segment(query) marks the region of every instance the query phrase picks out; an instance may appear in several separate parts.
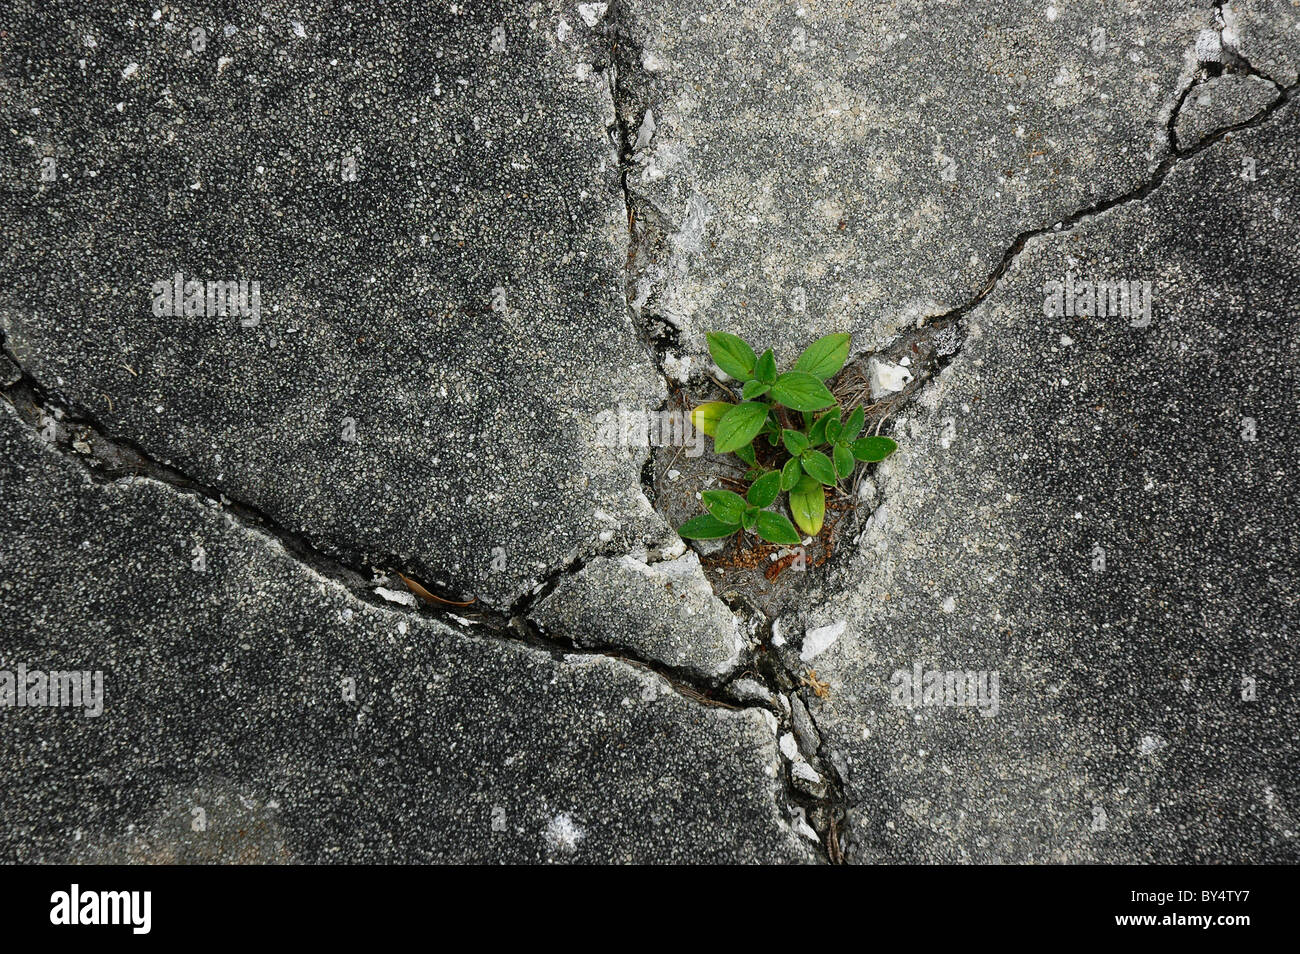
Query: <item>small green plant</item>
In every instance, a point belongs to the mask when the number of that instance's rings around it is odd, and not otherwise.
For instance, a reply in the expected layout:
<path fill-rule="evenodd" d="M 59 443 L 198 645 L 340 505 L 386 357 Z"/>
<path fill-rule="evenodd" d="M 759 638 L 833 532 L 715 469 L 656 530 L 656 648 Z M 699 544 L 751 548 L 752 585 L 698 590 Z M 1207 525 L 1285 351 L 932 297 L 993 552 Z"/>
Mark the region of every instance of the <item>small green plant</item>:
<path fill-rule="evenodd" d="M 744 340 L 730 333 L 707 333 L 709 352 L 720 369 L 742 384 L 741 403 L 707 402 L 692 411 L 693 426 L 713 437 L 717 453 L 733 453 L 749 467 L 744 479 L 751 483 L 744 496 L 729 490 L 708 490 L 701 496 L 708 512 L 687 521 L 678 531 L 682 537 L 696 539 L 724 538 L 741 531 L 755 532 L 762 539 L 775 544 L 798 544 L 802 533 L 815 537 L 822 529 L 825 511 L 825 489 L 850 476 L 859 462 L 880 462 L 898 449 L 895 440 L 883 437 L 861 437 L 866 412 L 859 406 L 846 417 L 825 382 L 839 372 L 848 358 L 850 334 L 836 333 L 820 338 L 803 351 L 791 370 L 779 374 L 772 348 L 758 356 Z M 770 508 L 785 491 L 792 520 Z M 768 449 L 754 446 L 759 437 L 766 438 Z"/>

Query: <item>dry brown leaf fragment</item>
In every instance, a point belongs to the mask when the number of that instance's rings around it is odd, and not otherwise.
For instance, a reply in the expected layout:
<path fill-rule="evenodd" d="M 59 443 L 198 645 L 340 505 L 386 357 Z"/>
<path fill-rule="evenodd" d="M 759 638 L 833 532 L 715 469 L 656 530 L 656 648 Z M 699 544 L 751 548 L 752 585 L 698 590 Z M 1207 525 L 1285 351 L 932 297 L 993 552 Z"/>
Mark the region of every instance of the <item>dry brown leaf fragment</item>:
<path fill-rule="evenodd" d="M 410 591 L 420 598 L 430 602 L 461 607 L 468 606 L 477 601 L 475 596 L 469 600 L 461 602 L 445 599 L 434 594 L 420 584 L 397 570 L 397 574 Z"/>
<path fill-rule="evenodd" d="M 816 669 L 810 669 L 805 676 L 800 678 L 800 683 L 812 689 L 815 696 L 821 699 L 828 699 L 830 696 L 830 686 L 829 682 L 817 679 Z"/>

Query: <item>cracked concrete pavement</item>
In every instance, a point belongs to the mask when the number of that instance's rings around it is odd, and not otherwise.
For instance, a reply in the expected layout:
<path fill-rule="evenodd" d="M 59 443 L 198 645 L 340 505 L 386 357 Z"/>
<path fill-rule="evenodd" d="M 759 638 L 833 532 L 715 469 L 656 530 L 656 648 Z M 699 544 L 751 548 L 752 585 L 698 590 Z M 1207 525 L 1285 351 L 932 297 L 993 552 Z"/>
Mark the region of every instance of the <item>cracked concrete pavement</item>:
<path fill-rule="evenodd" d="M 1000 862 L 1295 861 L 1295 512 L 1297 218 L 1299 9 L 1291 2 L 1111 4 L 1088 0 L 1000 4 L 767 2 L 696 9 L 650 0 L 580 5 L 550 1 L 344 9 L 328 3 L 184 4 L 135 11 L 19 2 L 0 40 L 4 252 L 0 254 L 0 669 L 103 671 L 103 713 L 4 707 L 1 830 L 4 861 Z M 906 333 L 941 321 L 955 341 L 884 425 L 902 450 L 871 473 L 833 558 L 804 577 L 799 609 L 773 619 L 711 578 L 658 511 L 650 447 L 603 439 L 602 419 L 655 412 L 709 384 L 705 330 L 730 330 L 790 357 L 821 333 L 852 331 L 856 354 L 890 350 Z M 185 309 L 185 281 L 257 281 L 256 309 L 215 314 L 201 294 Z M 982 692 L 965 707 L 907 691 L 913 672 L 972 672 Z"/>
<path fill-rule="evenodd" d="M 896 861 L 1283 862 L 1297 859 L 1291 789 L 1297 756 L 1294 734 L 1297 517 L 1290 485 L 1295 466 L 1297 337 L 1290 316 L 1298 268 L 1293 185 L 1300 119 L 1289 105 L 1266 124 L 1225 138 L 1175 169 L 1153 194 L 1029 244 L 994 293 L 967 317 L 964 349 L 896 425 L 903 448 L 879 473 L 883 502 L 807 624 L 844 623 L 843 635 L 813 660 L 832 695 L 811 707 L 827 746 L 839 753 L 860 858 Z M 1044 316 L 1044 283 L 1070 276 L 1152 282 L 1151 317 Z M 997 713 L 894 703 L 894 672 L 999 671 Z M 1242 178 L 1243 159 L 1256 160 L 1255 179 Z"/>
<path fill-rule="evenodd" d="M 698 705 L 656 675 L 599 655 L 563 654 L 424 618 L 408 610 L 368 605 L 289 555 L 276 541 L 231 519 L 219 505 L 145 477 L 102 482 L 39 438 L 6 407 L 2 432 L 7 475 L 2 522 L 27 531 L 5 549 L 6 668 L 26 658 L 56 669 L 93 663 L 107 673 L 106 705 L 98 718 L 16 719 L 4 742 L 9 774 L 0 849 L 8 861 L 460 862 L 477 861 L 789 861 L 810 856 L 779 812 L 777 742 L 760 711 Z M 719 811 L 735 822 L 722 832 L 714 825 Z M 123 606 L 148 607 L 148 614 L 124 613 Z"/>

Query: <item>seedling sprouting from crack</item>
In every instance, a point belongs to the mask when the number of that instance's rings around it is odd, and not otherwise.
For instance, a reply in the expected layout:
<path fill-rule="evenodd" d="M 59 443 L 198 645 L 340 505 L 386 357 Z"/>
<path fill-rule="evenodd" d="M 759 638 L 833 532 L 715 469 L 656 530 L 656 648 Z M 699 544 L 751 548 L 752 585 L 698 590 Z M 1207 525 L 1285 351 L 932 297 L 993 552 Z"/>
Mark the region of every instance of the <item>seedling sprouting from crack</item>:
<path fill-rule="evenodd" d="M 825 382 L 839 372 L 848 358 L 850 334 L 836 333 L 820 338 L 803 351 L 790 371 L 778 374 L 772 348 L 758 356 L 744 340 L 732 334 L 714 332 L 707 335 L 710 354 L 720 369 L 743 384 L 741 403 L 708 402 L 693 409 L 693 426 L 713 437 L 717 453 L 734 453 L 750 468 L 744 478 L 751 483 L 745 496 L 726 490 L 709 490 L 702 494 L 707 513 L 688 520 L 678 531 L 682 537 L 696 539 L 724 538 L 746 530 L 773 544 L 799 544 L 800 532 L 815 537 L 822 529 L 825 511 L 825 489 L 852 475 L 859 462 L 879 462 L 897 450 L 897 443 L 886 437 L 861 437 L 866 412 L 859 406 L 846 417 Z M 790 518 L 768 508 L 787 492 Z M 773 450 L 760 461 L 754 441 L 762 436 Z"/>

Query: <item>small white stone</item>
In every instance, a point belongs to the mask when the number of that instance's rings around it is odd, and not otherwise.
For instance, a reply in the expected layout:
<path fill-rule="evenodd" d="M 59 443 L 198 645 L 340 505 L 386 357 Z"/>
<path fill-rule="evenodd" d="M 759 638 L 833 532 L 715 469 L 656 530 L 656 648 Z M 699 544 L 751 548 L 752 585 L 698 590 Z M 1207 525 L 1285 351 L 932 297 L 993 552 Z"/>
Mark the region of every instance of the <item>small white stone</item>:
<path fill-rule="evenodd" d="M 814 784 L 822 783 L 822 778 L 811 765 L 801 758 L 797 760 L 792 761 L 792 771 L 795 776 Z"/>
<path fill-rule="evenodd" d="M 792 819 L 792 826 L 798 834 L 815 843 L 820 843 L 820 838 L 807 822 L 801 813 Z"/>
<path fill-rule="evenodd" d="M 411 607 L 416 605 L 414 594 L 408 591 L 398 591 L 382 587 L 377 587 L 374 592 L 387 601 Z"/>
<path fill-rule="evenodd" d="M 639 152 L 647 148 L 652 140 L 656 130 L 656 122 L 654 117 L 653 110 L 647 108 L 633 145 L 633 152 Z"/>
<path fill-rule="evenodd" d="M 578 12 L 584 23 L 589 27 L 594 28 L 599 21 L 604 17 L 608 7 L 608 3 L 587 3 L 578 5 Z"/>
<path fill-rule="evenodd" d="M 902 390 L 912 379 L 911 373 L 905 368 L 899 365 L 873 359 L 869 363 L 869 378 L 872 397 L 878 399 L 884 395 Z"/>
<path fill-rule="evenodd" d="M 1222 42 L 1220 34 L 1216 31 L 1211 29 L 1207 29 L 1200 32 L 1196 39 L 1195 48 L 1198 61 L 1204 63 L 1219 63 L 1222 59 Z"/>
<path fill-rule="evenodd" d="M 847 624 L 842 621 L 825 626 L 809 630 L 805 634 L 800 655 L 802 661 L 809 662 L 832 645 L 845 631 Z"/>

